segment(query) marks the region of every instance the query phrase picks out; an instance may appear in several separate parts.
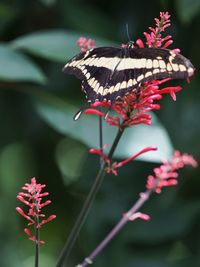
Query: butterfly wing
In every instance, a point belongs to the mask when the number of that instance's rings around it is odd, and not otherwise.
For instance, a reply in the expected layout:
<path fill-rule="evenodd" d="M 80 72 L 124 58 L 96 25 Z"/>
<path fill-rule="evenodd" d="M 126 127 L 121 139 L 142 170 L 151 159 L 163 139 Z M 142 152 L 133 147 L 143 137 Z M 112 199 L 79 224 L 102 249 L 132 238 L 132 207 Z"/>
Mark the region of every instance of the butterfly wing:
<path fill-rule="evenodd" d="M 106 96 L 106 87 L 109 86 L 109 82 L 111 79 L 112 75 L 115 70 L 121 59 L 122 53 L 122 49 L 118 48 L 108 47 L 99 47 L 101 48 L 96 48 L 89 51 L 85 53 L 81 53 L 77 56 L 70 60 L 64 67 L 63 71 L 68 74 L 73 74 L 78 78 L 82 80 L 82 88 L 86 95 L 89 101 L 93 102 L 96 100 L 103 100 Z"/>
<path fill-rule="evenodd" d="M 166 78 L 179 79 L 189 78 L 194 73 L 194 68 L 189 60 L 179 54 L 177 54 L 171 50 L 154 48 L 123 48 L 101 47 L 90 50 L 85 53 L 81 53 L 69 61 L 64 68 L 64 73 L 73 74 L 78 78 L 82 80 L 82 88 L 85 93 L 89 101 L 93 102 L 97 100 L 101 101 L 105 99 L 114 102 L 118 96 L 123 96 L 134 89 L 138 87 L 145 82 L 153 80 L 158 80 Z"/>

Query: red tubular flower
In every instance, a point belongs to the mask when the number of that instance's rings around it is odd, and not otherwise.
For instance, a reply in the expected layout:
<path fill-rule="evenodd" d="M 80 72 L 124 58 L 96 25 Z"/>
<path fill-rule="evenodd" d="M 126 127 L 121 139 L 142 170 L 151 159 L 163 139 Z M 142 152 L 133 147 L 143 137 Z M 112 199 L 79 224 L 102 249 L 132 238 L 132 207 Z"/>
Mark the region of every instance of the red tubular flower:
<path fill-rule="evenodd" d="M 42 244 L 46 243 L 42 240 L 36 240 L 36 238 L 31 232 L 28 228 L 24 228 L 25 235 L 26 234 L 27 234 L 29 238 L 29 240 L 36 242 L 38 244 Z"/>
<path fill-rule="evenodd" d="M 156 193 L 160 193 L 161 192 L 163 187 L 176 185 L 178 182 L 177 177 L 178 179 L 178 175 L 177 170 L 184 167 L 185 165 L 189 165 L 193 167 L 197 167 L 197 163 L 195 159 L 190 155 L 186 153 L 185 153 L 181 155 L 179 151 L 175 151 L 175 152 L 172 158 L 169 162 L 165 161 L 163 163 L 160 167 L 154 169 L 154 175 L 149 175 L 147 179 L 146 189 L 153 189 Z"/>
<path fill-rule="evenodd" d="M 110 159 L 100 150 L 95 148 L 91 148 L 89 151 L 90 153 L 99 155 L 101 157 L 106 161 L 109 166 L 110 164 Z"/>
<path fill-rule="evenodd" d="M 115 165 L 117 168 L 121 167 L 126 164 L 134 160 L 142 154 L 147 153 L 145 152 L 153 151 L 157 150 L 157 147 L 151 146 L 153 147 L 147 147 L 143 149 L 139 152 L 131 157 L 127 159 L 115 164 Z"/>
<path fill-rule="evenodd" d="M 118 175 L 117 170 L 118 168 L 123 166 L 128 163 L 134 160 L 142 154 L 146 153 L 150 151 L 154 151 L 157 150 L 157 147 L 151 146 L 153 147 L 147 147 L 141 150 L 141 151 L 129 158 L 120 162 L 115 162 L 111 164 L 111 160 L 100 150 L 95 148 L 90 149 L 89 151 L 90 153 L 99 155 L 106 163 L 107 165 L 105 169 L 107 173 L 111 173 L 115 175 L 116 176 Z"/>
<path fill-rule="evenodd" d="M 47 186 L 44 184 L 38 184 L 35 177 L 33 177 L 30 184 L 26 183 L 22 188 L 24 190 L 28 192 L 19 192 L 16 198 L 29 207 L 29 208 L 28 212 L 26 212 L 22 209 L 20 207 L 16 207 L 17 212 L 25 218 L 28 222 L 28 226 L 34 225 L 35 229 L 39 229 L 43 225 L 48 222 L 56 218 L 56 215 L 52 215 L 47 218 L 42 220 L 41 222 L 40 218 L 44 218 L 45 218 L 45 214 L 41 213 L 41 209 L 45 206 L 50 204 L 52 202 L 49 200 L 44 201 L 46 202 L 42 202 L 42 198 L 50 194 L 47 192 L 42 192 L 43 188 Z M 29 236 L 29 240 L 31 240 L 39 244 L 43 244 L 44 242 L 45 241 L 39 240 L 37 240 L 36 236 L 31 233 L 30 229 L 26 228 L 24 228 L 24 232 Z"/>
<path fill-rule="evenodd" d="M 106 115 L 104 113 L 100 111 L 93 108 L 90 108 L 86 109 L 84 113 L 87 114 L 93 114 L 97 115 L 105 117 L 104 116 Z"/>
<path fill-rule="evenodd" d="M 149 221 L 151 219 L 149 215 L 148 214 L 140 213 L 142 212 L 137 212 L 135 213 L 128 218 L 130 219 L 128 220 L 133 221 L 139 218 L 145 221 Z"/>

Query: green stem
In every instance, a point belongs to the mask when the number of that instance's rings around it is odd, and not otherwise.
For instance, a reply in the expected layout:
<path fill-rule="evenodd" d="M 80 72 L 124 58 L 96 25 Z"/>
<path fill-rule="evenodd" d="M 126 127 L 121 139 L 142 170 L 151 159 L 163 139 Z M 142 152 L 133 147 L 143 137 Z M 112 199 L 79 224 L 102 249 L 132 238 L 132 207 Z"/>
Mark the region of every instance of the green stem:
<path fill-rule="evenodd" d="M 108 155 L 108 158 L 111 160 L 115 150 L 124 131 L 125 128 L 123 127 L 119 127 L 118 132 L 111 148 Z"/>
<path fill-rule="evenodd" d="M 100 150 L 103 154 L 103 123 L 102 119 L 103 120 L 102 116 L 99 116 L 99 144 Z M 104 161 L 103 158 L 100 157 L 100 169 Z M 100 106 L 100 111 L 102 111 L 102 109 Z"/>
<path fill-rule="evenodd" d="M 103 127 L 102 120 L 102 116 L 99 116 L 99 146 L 101 151 L 103 152 Z M 101 108 L 100 111 L 102 111 Z"/>
<path fill-rule="evenodd" d="M 39 267 L 39 242 L 36 241 L 39 241 L 39 229 L 37 227 L 39 220 L 37 217 L 37 224 L 35 224 L 35 240 L 36 238 L 35 245 L 35 267 Z"/>
<path fill-rule="evenodd" d="M 73 247 L 76 240 L 85 221 L 98 191 L 99 191 L 101 185 L 106 174 L 105 170 L 106 164 L 105 160 L 101 166 L 94 182 L 86 199 L 84 203 L 80 213 L 64 246 L 61 252 L 57 262 L 56 267 L 60 267 L 63 265 L 64 261 L 66 261 Z M 112 157 L 121 137 L 124 131 L 124 129 L 119 129 L 113 144 L 107 157 L 111 160 Z"/>

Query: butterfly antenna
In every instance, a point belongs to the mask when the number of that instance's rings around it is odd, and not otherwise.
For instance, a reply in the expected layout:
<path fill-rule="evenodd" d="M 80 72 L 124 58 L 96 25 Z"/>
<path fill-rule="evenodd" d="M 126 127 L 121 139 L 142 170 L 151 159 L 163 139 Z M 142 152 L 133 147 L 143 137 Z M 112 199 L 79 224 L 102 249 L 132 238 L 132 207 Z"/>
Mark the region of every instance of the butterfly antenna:
<path fill-rule="evenodd" d="M 131 40 L 129 32 L 129 27 L 127 22 L 126 24 L 126 31 L 128 40 L 130 43 Z"/>

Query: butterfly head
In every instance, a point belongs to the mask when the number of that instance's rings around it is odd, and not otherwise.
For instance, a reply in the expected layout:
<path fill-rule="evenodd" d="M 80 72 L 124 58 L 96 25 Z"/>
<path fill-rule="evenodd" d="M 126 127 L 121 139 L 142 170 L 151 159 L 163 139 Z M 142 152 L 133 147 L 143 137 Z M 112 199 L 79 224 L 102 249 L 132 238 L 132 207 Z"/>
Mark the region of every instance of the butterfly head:
<path fill-rule="evenodd" d="M 127 44 L 127 48 L 134 48 L 135 46 L 134 47 L 134 42 L 133 41 L 129 41 Z"/>

